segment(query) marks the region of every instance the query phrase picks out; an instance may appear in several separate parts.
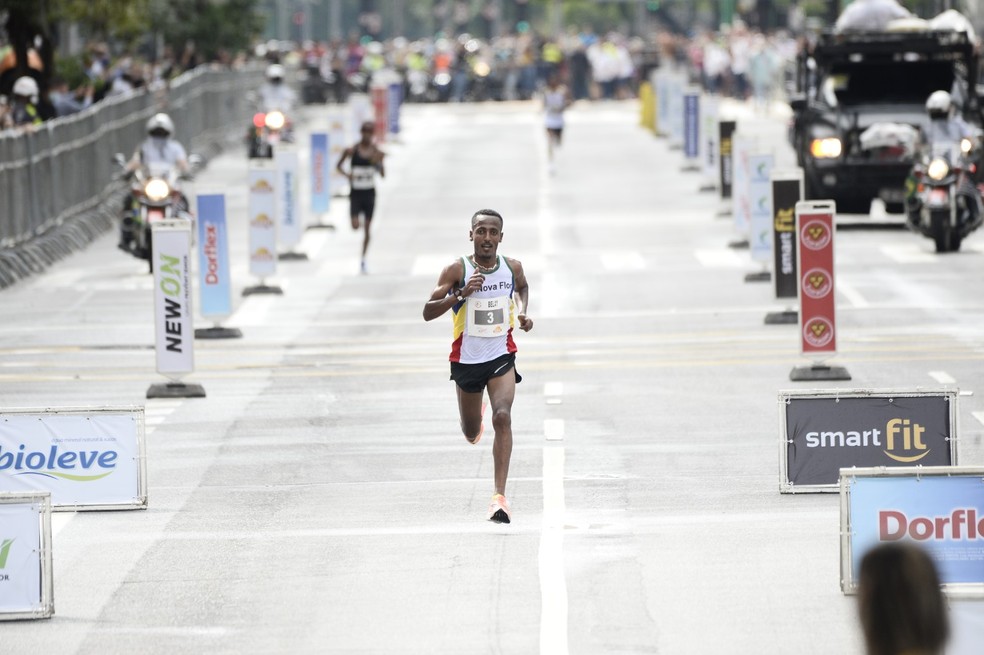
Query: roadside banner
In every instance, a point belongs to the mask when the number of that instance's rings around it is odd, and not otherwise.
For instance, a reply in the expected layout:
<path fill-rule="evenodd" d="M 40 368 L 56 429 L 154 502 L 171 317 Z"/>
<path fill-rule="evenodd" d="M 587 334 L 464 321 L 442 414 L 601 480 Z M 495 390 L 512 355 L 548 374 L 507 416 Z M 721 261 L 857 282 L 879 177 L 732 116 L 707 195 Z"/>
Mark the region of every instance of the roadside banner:
<path fill-rule="evenodd" d="M 903 541 L 922 546 L 935 563 L 944 592 L 965 596 L 984 597 L 984 467 L 921 466 L 901 468 L 846 468 L 841 470 L 841 588 L 844 593 L 856 593 L 861 560 L 870 549 L 880 544 Z"/>
<path fill-rule="evenodd" d="M 388 116 L 387 126 L 389 135 L 398 135 L 401 129 L 400 122 L 400 115 L 403 99 L 403 85 L 398 81 L 389 83 L 387 100 Z"/>
<path fill-rule="evenodd" d="M 796 204 L 795 215 L 797 234 L 797 270 L 800 280 L 798 287 L 801 354 L 821 360 L 836 353 L 836 342 L 834 238 L 835 234 L 835 206 L 833 200 L 801 201 Z"/>
<path fill-rule="evenodd" d="M 733 183 L 733 137 L 737 127 L 736 121 L 730 120 L 718 122 L 719 172 L 719 190 L 721 199 L 731 199 Z"/>
<path fill-rule="evenodd" d="M 772 258 L 773 215 L 772 210 L 771 172 L 774 162 L 773 154 L 754 154 L 749 156 L 747 169 L 747 187 L 749 214 L 749 243 L 751 260 L 762 263 L 766 269 Z"/>
<path fill-rule="evenodd" d="M 668 71 L 661 67 L 657 69 L 656 78 L 656 133 L 660 136 L 668 136 L 670 131 L 670 79 Z"/>
<path fill-rule="evenodd" d="M 177 380 L 194 370 L 193 344 L 194 340 L 190 271 L 191 225 L 187 220 L 161 220 L 152 225 L 152 256 L 153 260 L 156 350 L 157 372 L 173 380 Z"/>
<path fill-rule="evenodd" d="M 771 174 L 772 211 L 773 215 L 773 275 L 775 298 L 797 298 L 799 282 L 796 265 L 796 246 L 795 211 L 796 205 L 803 197 L 804 174 L 801 168 L 782 170 L 773 170 Z"/>
<path fill-rule="evenodd" d="M 386 141 L 387 132 L 388 110 L 388 86 L 372 86 L 370 90 L 374 124 L 375 127 L 374 136 L 377 142 L 381 143 Z"/>
<path fill-rule="evenodd" d="M 142 407 L 0 410 L 0 488 L 17 492 L 43 491 L 51 494 L 51 504 L 55 509 L 76 510 L 147 509 L 144 433 L 144 411 Z"/>
<path fill-rule="evenodd" d="M 670 73 L 669 90 L 669 107 L 670 143 L 671 147 L 678 148 L 683 146 L 684 136 L 684 113 L 683 98 L 684 74 L 675 70 Z"/>
<path fill-rule="evenodd" d="M 228 232 L 225 207 L 225 196 L 221 194 L 199 194 L 197 199 L 199 262 L 200 314 L 205 317 L 219 320 L 232 314 L 230 269 L 228 250 Z"/>
<path fill-rule="evenodd" d="M 277 206 L 276 214 L 278 218 L 276 241 L 278 245 L 286 247 L 289 252 L 300 242 L 303 235 L 302 219 L 297 202 L 299 159 L 297 148 L 291 144 L 277 148 L 275 155 L 277 182 L 276 186 Z"/>
<path fill-rule="evenodd" d="M 251 274 L 262 279 L 276 274 L 277 262 L 277 227 L 275 218 L 277 213 L 276 192 L 277 180 L 276 169 L 270 160 L 252 159 L 248 175 L 249 192 L 248 203 L 249 235 L 249 269 Z"/>
<path fill-rule="evenodd" d="M 36 491 L 32 492 L 0 492 L 0 620 L 46 619 L 54 615 L 51 516 L 50 493 Z"/>
<path fill-rule="evenodd" d="M 685 158 L 697 165 L 700 154 L 700 90 L 695 87 L 689 87 L 683 95 L 684 131 L 683 145 Z"/>
<path fill-rule="evenodd" d="M 373 104 L 368 94 L 364 93 L 353 93 L 349 95 L 347 104 L 349 108 L 350 122 L 348 126 L 349 133 L 346 142 L 350 145 L 360 141 L 360 129 L 363 123 L 368 122 L 374 122 Z"/>
<path fill-rule="evenodd" d="M 311 174 L 310 184 L 311 196 L 311 210 L 313 214 L 323 214 L 329 211 L 330 204 L 331 188 L 329 135 L 325 133 L 312 133 L 310 140 L 310 152 Z"/>
<path fill-rule="evenodd" d="M 700 129 L 700 150 L 701 168 L 707 190 L 712 190 L 718 186 L 718 165 L 719 148 L 718 141 L 720 136 L 718 126 L 718 109 L 719 101 L 716 95 L 704 95 L 700 103 L 701 122 Z"/>
<path fill-rule="evenodd" d="M 345 113 L 337 110 L 328 110 L 328 146 L 329 150 L 327 167 L 329 175 L 328 189 L 333 196 L 341 196 L 347 194 L 349 183 L 347 177 L 337 170 L 337 165 L 344 151 L 350 143 L 346 131 Z"/>
<path fill-rule="evenodd" d="M 750 169 L 750 158 L 755 142 L 752 136 L 738 132 L 732 136 L 732 183 L 731 194 L 732 216 L 735 232 L 745 238 L 749 237 L 751 226 L 751 202 L 749 193 Z"/>
<path fill-rule="evenodd" d="M 957 390 L 888 390 L 884 391 L 837 389 L 818 391 L 780 391 L 779 396 L 780 430 L 780 491 L 784 493 L 837 491 L 841 468 L 866 467 L 947 466 L 957 464 L 956 436 Z"/>

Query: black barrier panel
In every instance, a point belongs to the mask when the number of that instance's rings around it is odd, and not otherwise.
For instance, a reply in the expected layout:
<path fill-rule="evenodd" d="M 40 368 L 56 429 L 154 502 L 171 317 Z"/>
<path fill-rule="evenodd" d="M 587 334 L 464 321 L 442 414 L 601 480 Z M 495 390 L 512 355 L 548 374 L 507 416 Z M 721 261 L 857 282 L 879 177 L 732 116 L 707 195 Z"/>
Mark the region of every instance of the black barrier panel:
<path fill-rule="evenodd" d="M 797 273 L 796 244 L 795 205 L 801 200 L 800 179 L 778 179 L 772 181 L 773 215 L 773 228 L 774 282 L 776 298 L 797 298 L 799 282 Z"/>
<path fill-rule="evenodd" d="M 719 124 L 720 171 L 720 194 L 722 199 L 730 199 L 732 195 L 733 171 L 733 143 L 732 138 L 737 126 L 736 121 L 721 121 Z"/>
<path fill-rule="evenodd" d="M 951 464 L 951 438 L 952 434 L 950 401 L 947 394 L 917 396 L 880 396 L 821 398 L 788 398 L 785 406 L 786 450 L 787 459 L 786 474 L 789 483 L 796 485 L 836 485 L 839 480 L 839 469 L 853 467 L 947 466 Z"/>

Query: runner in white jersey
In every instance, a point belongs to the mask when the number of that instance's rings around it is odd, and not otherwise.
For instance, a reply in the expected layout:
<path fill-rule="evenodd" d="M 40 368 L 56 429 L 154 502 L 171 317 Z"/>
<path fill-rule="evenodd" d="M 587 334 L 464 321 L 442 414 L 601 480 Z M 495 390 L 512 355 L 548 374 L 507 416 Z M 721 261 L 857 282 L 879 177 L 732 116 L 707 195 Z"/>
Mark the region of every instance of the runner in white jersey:
<path fill-rule="evenodd" d="M 490 503 L 487 518 L 496 523 L 509 523 L 511 519 L 509 506 L 504 495 L 512 448 L 511 410 L 517 383 L 522 380 L 515 368 L 516 346 L 512 337 L 513 327 L 529 332 L 534 323 L 527 315 L 529 287 L 522 265 L 518 260 L 498 255 L 497 248 L 502 239 L 503 220 L 498 212 L 484 208 L 473 215 L 468 238 L 474 243 L 474 253 L 456 260 L 444 268 L 435 288 L 423 309 L 423 320 L 430 321 L 451 310 L 453 314 L 453 341 L 450 357 L 452 378 L 456 384 L 460 423 L 465 438 L 472 444 L 478 443 L 483 431 L 483 395 L 487 389 L 495 435 L 492 448 L 494 463 L 494 494 Z"/>
<path fill-rule="evenodd" d="M 554 73 L 548 78 L 547 85 L 543 93 L 543 103 L 545 115 L 544 122 L 547 133 L 548 151 L 548 164 L 550 172 L 554 173 L 554 151 L 561 146 L 564 123 L 564 113 L 571 103 L 571 98 L 567 87 L 560 83 L 558 75 Z"/>

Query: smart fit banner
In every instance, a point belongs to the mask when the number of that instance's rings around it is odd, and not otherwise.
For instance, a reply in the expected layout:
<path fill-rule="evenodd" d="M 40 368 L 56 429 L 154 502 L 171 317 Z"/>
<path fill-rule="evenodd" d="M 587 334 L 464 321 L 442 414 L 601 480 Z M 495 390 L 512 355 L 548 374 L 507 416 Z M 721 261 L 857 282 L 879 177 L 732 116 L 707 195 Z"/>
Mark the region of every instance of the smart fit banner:
<path fill-rule="evenodd" d="M 683 97 L 684 129 L 684 137 L 683 141 L 685 157 L 689 160 L 697 161 L 700 154 L 700 89 L 691 87 L 686 90 Z"/>
<path fill-rule="evenodd" d="M 191 243 L 191 224 L 184 220 L 165 220 L 154 223 L 152 227 L 152 250 L 154 277 L 155 333 L 157 372 L 177 381 L 184 375 L 194 371 L 193 345 L 194 337 L 189 263 Z"/>
<path fill-rule="evenodd" d="M 50 495 L 46 492 L 0 492 L 0 620 L 47 619 L 54 615 L 50 507 Z"/>
<path fill-rule="evenodd" d="M 796 298 L 798 294 L 799 279 L 797 275 L 796 260 L 795 206 L 802 199 L 804 179 L 802 168 L 797 168 L 792 170 L 772 171 L 771 180 L 773 224 L 773 279 L 776 298 Z"/>
<path fill-rule="evenodd" d="M 205 317 L 219 319 L 229 316 L 232 312 L 230 269 L 228 250 L 228 232 L 226 220 L 225 199 L 224 194 L 205 194 L 197 197 L 199 260 L 200 313 Z"/>
<path fill-rule="evenodd" d="M 310 181 L 311 197 L 311 210 L 313 214 L 320 214 L 329 212 L 330 198 L 330 160 L 329 137 L 326 133 L 312 133 L 310 139 L 310 151 L 311 177 Z"/>
<path fill-rule="evenodd" d="M 836 353 L 836 328 L 834 279 L 834 262 L 835 206 L 833 201 L 801 201 L 796 204 L 797 248 L 797 270 L 800 277 L 799 287 L 799 309 L 801 353 L 819 359 Z"/>
<path fill-rule="evenodd" d="M 753 154 L 748 157 L 747 178 L 749 217 L 749 243 L 751 259 L 767 267 L 772 258 L 772 197 L 770 176 L 774 160 L 773 154 Z"/>
<path fill-rule="evenodd" d="M 861 559 L 871 548 L 882 543 L 907 542 L 921 546 L 935 562 L 943 588 L 948 592 L 958 592 L 962 595 L 984 596 L 984 467 L 909 467 L 904 469 L 843 469 L 841 480 L 841 586 L 844 593 L 856 593 Z"/>
<path fill-rule="evenodd" d="M 51 503 L 56 509 L 87 510 L 118 509 L 145 509 L 147 505 L 145 473 L 143 408 L 121 408 L 75 409 L 32 409 L 0 410 L 0 489 L 22 492 L 43 491 L 51 494 Z"/>
<path fill-rule="evenodd" d="M 956 464 L 956 436 L 957 392 L 948 390 L 932 391 L 880 391 L 839 389 L 826 391 L 784 391 L 779 393 L 780 425 L 780 492 L 785 493 L 836 491 L 841 468 L 849 467 L 870 467 L 943 466 Z"/>
<path fill-rule="evenodd" d="M 736 121 L 720 121 L 718 125 L 719 165 L 719 189 L 721 199 L 730 199 L 732 195 L 733 175 L 733 156 L 732 139 L 737 127 Z"/>
<path fill-rule="evenodd" d="M 248 175 L 249 192 L 248 203 L 249 235 L 249 272 L 260 279 L 275 275 L 277 262 L 277 226 L 275 221 L 276 211 L 276 170 L 273 164 L 267 160 L 251 159 Z"/>
<path fill-rule="evenodd" d="M 302 221 L 297 202 L 299 158 L 296 146 L 291 145 L 287 147 L 280 146 L 275 153 L 275 158 L 277 170 L 277 215 L 279 219 L 276 238 L 279 245 L 291 250 L 299 243 L 303 235 Z"/>

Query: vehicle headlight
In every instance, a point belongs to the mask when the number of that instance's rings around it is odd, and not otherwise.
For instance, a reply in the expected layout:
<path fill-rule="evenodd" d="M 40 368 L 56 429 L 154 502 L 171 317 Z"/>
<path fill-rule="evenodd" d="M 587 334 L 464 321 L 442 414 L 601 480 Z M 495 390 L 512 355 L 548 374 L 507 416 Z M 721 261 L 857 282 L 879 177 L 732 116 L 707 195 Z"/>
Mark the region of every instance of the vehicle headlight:
<path fill-rule="evenodd" d="M 144 188 L 144 192 L 148 199 L 155 201 L 162 201 L 170 195 L 170 187 L 166 181 L 159 179 L 152 179 L 147 182 Z"/>
<path fill-rule="evenodd" d="M 483 61 L 480 61 L 475 64 L 474 69 L 475 74 L 480 77 L 484 77 L 488 76 L 491 71 L 489 64 Z"/>
<path fill-rule="evenodd" d="M 840 139 L 835 137 L 829 137 L 825 138 L 819 138 L 811 140 L 810 148 L 810 152 L 813 157 L 818 159 L 831 158 L 835 158 L 840 156 L 842 152 L 842 145 Z"/>
<path fill-rule="evenodd" d="M 933 158 L 930 163 L 927 170 L 927 173 L 930 178 L 938 181 L 943 179 L 949 174 L 950 168 L 946 160 L 939 158 Z"/>
<path fill-rule="evenodd" d="M 265 124 L 267 128 L 274 130 L 279 130 L 283 128 L 285 124 L 285 117 L 283 113 L 278 111 L 273 111 L 266 114 L 265 119 Z"/>
<path fill-rule="evenodd" d="M 961 151 L 965 155 L 971 152 L 973 148 L 973 141 L 969 138 L 963 138 L 960 143 Z"/>

